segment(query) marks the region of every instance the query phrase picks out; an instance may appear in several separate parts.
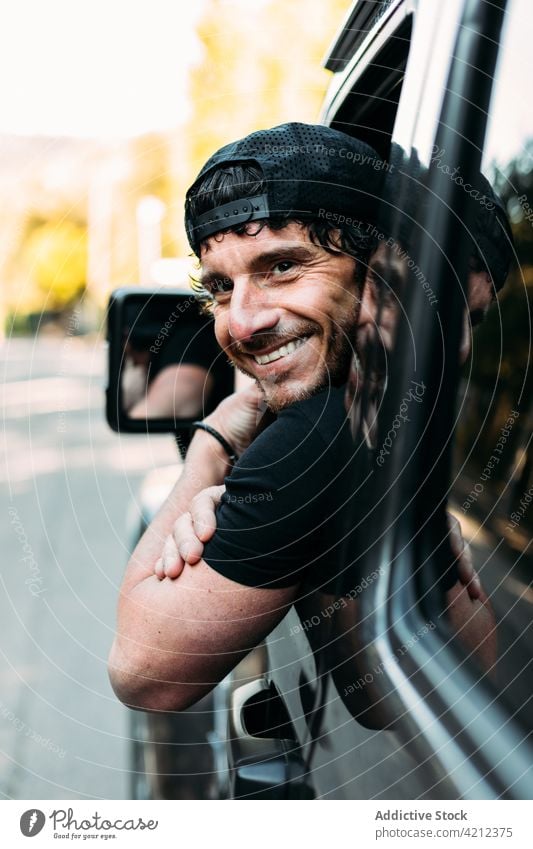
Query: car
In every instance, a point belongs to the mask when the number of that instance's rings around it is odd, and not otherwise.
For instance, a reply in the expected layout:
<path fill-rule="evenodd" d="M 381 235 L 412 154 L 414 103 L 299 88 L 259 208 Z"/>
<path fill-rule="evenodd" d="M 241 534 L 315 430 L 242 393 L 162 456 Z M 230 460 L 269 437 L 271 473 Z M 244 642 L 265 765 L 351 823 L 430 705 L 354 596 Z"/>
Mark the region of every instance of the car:
<path fill-rule="evenodd" d="M 394 196 L 383 201 L 383 228 L 373 235 L 389 249 L 379 273 L 400 305 L 394 349 L 385 351 L 387 378 L 378 395 L 374 446 L 391 445 L 380 470 L 363 462 L 354 479 L 361 497 L 354 499 L 353 526 L 336 582 L 305 593 L 258 649 L 202 702 L 182 714 L 159 715 L 135 713 L 132 794 L 168 798 L 205 797 L 311 799 L 529 799 L 533 793 L 533 712 L 531 708 L 531 579 L 527 508 L 531 499 L 531 376 L 527 360 L 531 340 L 532 186 L 533 122 L 519 100 L 528 95 L 533 73 L 519 58 L 529 49 L 526 0 L 454 0 L 440 5 L 427 0 L 357 0 L 349 10 L 324 64 L 333 74 L 321 116 L 321 122 L 367 141 L 378 153 L 377 167 L 396 172 Z M 496 186 L 514 226 L 514 263 L 509 285 L 474 338 L 473 354 L 461 371 L 458 357 L 475 220 L 485 193 L 482 173 Z M 451 562 L 444 514 L 447 504 L 456 513 L 471 544 L 477 569 L 497 617 L 498 661 L 487 663 L 468 626 L 447 604 L 442 576 Z M 410 386 L 409 423 L 390 430 Z M 398 251 L 409 270 L 407 280 L 398 281 L 394 275 Z M 147 500 L 143 528 L 156 508 Z M 116 376 L 110 383 L 110 396 L 116 398 Z M 406 248 L 406 220 L 412 240 Z M 361 421 L 353 429 L 361 437 Z"/>

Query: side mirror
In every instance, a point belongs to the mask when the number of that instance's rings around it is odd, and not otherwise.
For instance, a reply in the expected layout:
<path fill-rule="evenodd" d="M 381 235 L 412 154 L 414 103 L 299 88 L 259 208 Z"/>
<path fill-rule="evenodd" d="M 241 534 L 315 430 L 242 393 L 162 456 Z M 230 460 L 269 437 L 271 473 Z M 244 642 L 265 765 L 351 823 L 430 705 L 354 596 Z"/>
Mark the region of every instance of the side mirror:
<path fill-rule="evenodd" d="M 116 289 L 111 295 L 108 307 L 108 336 L 109 350 L 106 419 L 114 431 L 137 433 L 188 432 L 193 421 L 206 415 L 226 396 L 234 391 L 234 371 L 216 341 L 211 317 L 201 314 L 194 294 L 188 290 L 170 289 L 156 292 L 134 286 Z"/>

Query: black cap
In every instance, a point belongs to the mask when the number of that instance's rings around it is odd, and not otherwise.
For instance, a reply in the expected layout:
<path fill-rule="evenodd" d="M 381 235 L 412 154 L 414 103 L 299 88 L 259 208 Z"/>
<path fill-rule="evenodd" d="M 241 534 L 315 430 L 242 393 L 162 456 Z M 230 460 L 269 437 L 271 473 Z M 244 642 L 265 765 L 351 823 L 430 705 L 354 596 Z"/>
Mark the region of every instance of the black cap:
<path fill-rule="evenodd" d="M 484 205 L 477 203 L 472 235 L 475 243 L 475 252 L 485 264 L 497 291 L 502 288 L 507 277 L 514 252 L 514 241 L 509 219 L 503 202 L 496 193 L 487 179 L 481 173 L 476 184 L 486 201 Z"/>
<path fill-rule="evenodd" d="M 359 227 L 375 222 L 382 182 L 386 164 L 370 146 L 346 134 L 322 125 L 291 123 L 253 133 L 218 150 L 206 163 L 186 195 L 185 223 L 189 244 L 198 256 L 200 243 L 209 236 L 248 221 L 271 218 L 282 218 L 302 220 L 323 220 L 335 225 Z M 196 196 L 203 178 L 218 169 L 237 164 L 252 164 L 261 171 L 265 185 L 263 193 L 218 206 L 192 219 L 190 199 Z"/>

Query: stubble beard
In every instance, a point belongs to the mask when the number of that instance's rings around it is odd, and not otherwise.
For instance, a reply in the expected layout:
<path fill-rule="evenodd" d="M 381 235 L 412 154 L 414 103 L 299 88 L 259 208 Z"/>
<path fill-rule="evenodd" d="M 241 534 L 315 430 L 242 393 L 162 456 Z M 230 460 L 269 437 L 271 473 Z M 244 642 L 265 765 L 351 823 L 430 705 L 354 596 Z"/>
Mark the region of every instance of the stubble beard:
<path fill-rule="evenodd" d="M 335 325 L 330 335 L 330 341 L 326 357 L 312 383 L 293 389 L 284 397 L 280 381 L 283 381 L 283 376 L 266 380 L 261 380 L 237 361 L 230 358 L 230 362 L 242 373 L 253 379 L 263 395 L 266 405 L 273 413 L 277 413 L 297 402 L 305 400 L 331 387 L 337 387 L 347 382 L 352 358 L 355 348 L 351 340 L 355 338 L 357 319 L 352 316 L 343 322 Z"/>

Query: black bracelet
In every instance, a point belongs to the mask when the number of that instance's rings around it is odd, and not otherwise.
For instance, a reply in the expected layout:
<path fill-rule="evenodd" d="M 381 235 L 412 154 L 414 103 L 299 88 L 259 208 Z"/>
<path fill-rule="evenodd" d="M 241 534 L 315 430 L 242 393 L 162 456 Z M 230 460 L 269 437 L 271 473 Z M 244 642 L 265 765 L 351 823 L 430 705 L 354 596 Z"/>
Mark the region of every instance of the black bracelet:
<path fill-rule="evenodd" d="M 226 439 L 214 428 L 202 421 L 194 421 L 192 424 L 192 431 L 199 429 L 203 430 L 208 433 L 218 441 L 222 446 L 227 454 L 229 459 L 232 464 L 235 463 L 238 458 L 233 449 Z"/>

